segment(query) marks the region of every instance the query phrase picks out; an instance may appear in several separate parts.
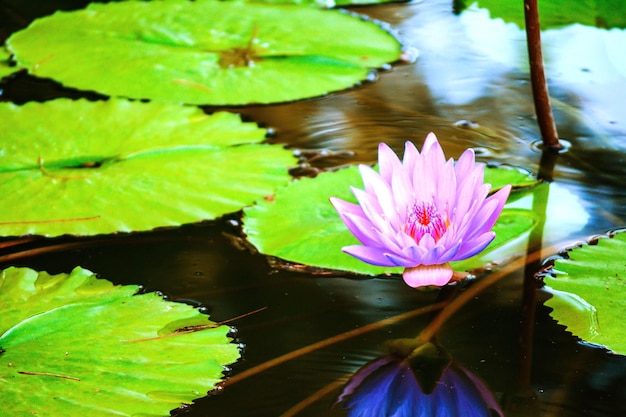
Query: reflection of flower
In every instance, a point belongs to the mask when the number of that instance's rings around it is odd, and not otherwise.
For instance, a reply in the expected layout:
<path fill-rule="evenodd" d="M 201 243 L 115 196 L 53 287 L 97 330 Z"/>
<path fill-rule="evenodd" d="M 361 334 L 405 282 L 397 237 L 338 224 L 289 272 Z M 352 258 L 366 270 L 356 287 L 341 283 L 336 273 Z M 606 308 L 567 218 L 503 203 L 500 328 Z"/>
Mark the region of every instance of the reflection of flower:
<path fill-rule="evenodd" d="M 435 135 L 431 133 L 427 137 L 420 153 L 410 141 L 406 143 L 404 158 L 402 162 L 388 146 L 382 143 L 379 147 L 379 174 L 369 167 L 361 165 L 360 170 L 366 190 L 351 188 L 359 204 L 354 204 L 332 197 L 331 201 L 345 224 L 362 244 L 343 247 L 344 252 L 372 265 L 405 267 L 403 278 L 407 284 L 414 287 L 428 285 L 444 285 L 452 279 L 453 270 L 448 262 L 468 258 L 482 251 L 495 237 L 495 233 L 490 230 L 496 221 L 510 192 L 509 185 L 487 198 L 491 185 L 483 183 L 484 166 L 475 162 L 473 150 L 469 149 L 463 153 L 455 165 L 452 159 L 447 161 Z"/>
<path fill-rule="evenodd" d="M 492 417 L 491 409 L 503 417 L 503 413 L 493 395 L 477 377 L 461 366 L 453 362 L 446 366 L 431 392 L 427 393 L 421 387 L 408 359 L 404 359 L 391 356 L 384 356 L 373 361 L 363 367 L 351 378 L 337 401 L 347 408 L 349 417 Z"/>

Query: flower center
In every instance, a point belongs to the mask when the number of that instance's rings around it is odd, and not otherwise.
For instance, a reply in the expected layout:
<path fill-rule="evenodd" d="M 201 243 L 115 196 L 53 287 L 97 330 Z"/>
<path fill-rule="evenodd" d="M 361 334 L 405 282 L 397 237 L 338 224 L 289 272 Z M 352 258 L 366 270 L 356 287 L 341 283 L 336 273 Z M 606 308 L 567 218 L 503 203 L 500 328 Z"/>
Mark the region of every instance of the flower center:
<path fill-rule="evenodd" d="M 441 238 L 447 229 L 448 225 L 447 220 L 432 203 L 420 202 L 415 202 L 408 212 L 405 227 L 405 232 L 411 236 L 418 243 L 425 234 L 430 234 L 436 242 Z"/>

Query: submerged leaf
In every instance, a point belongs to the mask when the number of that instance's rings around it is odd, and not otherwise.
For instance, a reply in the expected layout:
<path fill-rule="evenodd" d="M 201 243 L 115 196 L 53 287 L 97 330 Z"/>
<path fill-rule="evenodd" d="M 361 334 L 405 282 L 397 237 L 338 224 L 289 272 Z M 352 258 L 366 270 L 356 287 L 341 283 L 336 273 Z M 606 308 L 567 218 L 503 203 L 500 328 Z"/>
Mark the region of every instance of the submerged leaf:
<path fill-rule="evenodd" d="M 200 0 L 196 1 L 165 0 L 148 2 L 138 1 L 113 2 L 106 4 L 92 3 L 87 9 L 69 12 L 60 11 L 35 21 L 26 29 L 12 35 L 7 42 L 17 61 L 34 75 L 52 78 L 68 86 L 100 92 L 106 94 L 198 104 L 237 104 L 281 102 L 317 96 L 347 88 L 367 78 L 371 70 L 398 59 L 401 51 L 399 41 L 377 24 L 337 10 L 321 10 L 306 6 Z"/>
<path fill-rule="evenodd" d="M 623 336 L 626 331 L 623 315 L 626 310 L 626 233 L 622 232 L 614 235 L 610 238 L 597 238 L 597 244 L 586 244 L 567 252 L 567 258 L 559 258 L 554 263 L 553 276 L 544 276 L 545 288 L 554 296 L 544 303 L 553 309 L 551 316 L 576 336 L 587 342 L 605 346 L 617 353 L 626 354 L 626 341 Z"/>
<path fill-rule="evenodd" d="M 262 253 L 280 258 L 287 261 L 312 266 L 372 275 L 402 272 L 403 268 L 388 268 L 369 265 L 342 252 L 342 247 L 359 243 L 346 227 L 329 201 L 329 197 L 333 196 L 349 202 L 357 203 L 350 190 L 350 185 L 359 188 L 363 187 L 360 173 L 356 166 L 333 172 L 322 173 L 315 178 L 303 178 L 278 191 L 273 201 L 262 201 L 244 210 L 244 230 L 250 242 Z M 456 270 L 471 270 L 494 260 L 491 252 L 531 229 L 538 221 L 530 210 L 505 208 L 493 229 L 496 233 L 496 240 L 484 251 L 476 257 L 452 264 Z M 520 178 L 522 185 L 527 185 L 527 177 Z M 509 171 L 504 168 L 489 168 L 499 171 Z M 495 173 L 489 175 L 496 179 L 499 175 Z"/>
<path fill-rule="evenodd" d="M 8 268 L 0 276 L 0 363 L 2 388 L 0 395 L 3 413 L 13 416 L 39 415 L 44 416 L 102 416 L 169 415 L 169 411 L 204 395 L 222 379 L 225 365 L 235 362 L 239 357 L 239 349 L 228 336 L 229 326 L 217 326 L 203 314 L 189 305 L 167 301 L 155 293 L 135 295 L 138 286 L 115 286 L 108 281 L 96 278 L 91 272 L 77 267 L 69 274 L 51 275 L 26 268 Z M 170 323 L 183 320 L 205 328 L 200 331 L 175 334 L 162 332 Z"/>
<path fill-rule="evenodd" d="M 4 128 L 0 143 L 0 192 L 4 206 L 0 212 L 0 234 L 8 236 L 35 234 L 50 236 L 66 234 L 89 235 L 104 233 L 136 231 L 212 219 L 240 209 L 267 195 L 290 180 L 287 168 L 296 161 L 293 155 L 281 146 L 259 144 L 265 137 L 265 131 L 252 123 L 242 123 L 237 115 L 221 112 L 208 116 L 198 109 L 160 103 L 144 103 L 113 99 L 106 102 L 75 101 L 60 99 L 44 103 L 31 103 L 21 106 L 5 103 L 0 104 L 0 123 Z"/>

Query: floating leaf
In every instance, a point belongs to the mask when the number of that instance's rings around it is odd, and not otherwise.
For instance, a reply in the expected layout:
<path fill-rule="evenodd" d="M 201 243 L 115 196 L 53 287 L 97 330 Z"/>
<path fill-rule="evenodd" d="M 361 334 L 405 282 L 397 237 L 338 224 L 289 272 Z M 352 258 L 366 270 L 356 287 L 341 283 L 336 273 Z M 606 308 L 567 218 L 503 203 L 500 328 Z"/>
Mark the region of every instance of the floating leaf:
<path fill-rule="evenodd" d="M 0 275 L 0 398 L 3 414 L 13 416 L 148 416 L 169 416 L 169 411 L 204 395 L 221 380 L 225 366 L 239 359 L 239 348 L 228 338 L 229 327 L 216 325 L 190 305 L 166 301 L 158 293 L 136 294 L 138 286 L 116 286 L 84 269 L 76 268 L 69 274 L 51 275 L 26 268 L 9 268 Z M 203 330 L 171 334 L 184 326 L 203 326 Z"/>
<path fill-rule="evenodd" d="M 544 303 L 553 309 L 550 315 L 575 335 L 588 342 L 605 346 L 617 353 L 626 354 L 626 327 L 623 316 L 626 311 L 626 232 L 614 234 L 611 238 L 602 238 L 592 241 L 598 244 L 585 244 L 567 252 L 567 257 L 554 260 L 553 276 L 544 276 L 545 287 L 554 296 Z"/>
<path fill-rule="evenodd" d="M 348 186 L 353 185 L 362 187 L 361 177 L 355 166 L 334 172 L 323 173 L 314 178 L 303 178 L 278 191 L 273 201 L 265 201 L 246 209 L 243 228 L 249 241 L 262 253 L 290 261 L 312 266 L 357 272 L 357 273 L 374 275 L 403 271 L 399 269 L 379 267 L 366 264 L 342 252 L 341 247 L 356 243 L 354 236 L 348 231 L 329 201 L 330 195 L 349 201 L 355 201 Z"/>
<path fill-rule="evenodd" d="M 344 200 L 357 203 L 350 190 L 350 185 L 360 188 L 364 187 L 357 167 L 351 167 L 334 172 L 323 173 L 313 179 L 303 178 L 278 191 L 273 201 L 263 201 L 244 210 L 244 230 L 249 240 L 260 252 L 292 262 L 317 267 L 355 272 L 360 274 L 377 275 L 388 273 L 401 273 L 403 268 L 388 268 L 369 265 L 340 251 L 342 247 L 359 243 L 348 230 L 329 201 L 329 197 L 334 196 Z M 495 260 L 488 257 L 490 252 L 534 227 L 537 220 L 530 210 L 505 208 L 494 228 L 499 238 L 490 245 L 487 250 L 480 254 L 480 258 L 472 258 L 452 265 L 458 270 L 473 269 Z M 497 178 L 498 174 L 494 173 L 491 178 Z M 506 171 L 504 167 L 496 169 Z M 525 177 L 522 184 L 526 184 Z"/>
<path fill-rule="evenodd" d="M 322 10 L 306 6 L 200 0 L 196 1 L 167 0 L 150 2 L 136 1 L 114 2 L 106 4 L 94 3 L 84 10 L 65 12 L 61 11 L 35 21 L 26 29 L 11 36 L 7 42 L 18 63 L 35 75 L 52 78 L 71 87 L 96 91 L 110 95 L 200 104 L 238 104 L 279 102 L 317 96 L 347 88 L 367 78 L 371 69 L 399 59 L 401 46 L 393 36 L 377 24 L 337 10 Z"/>
<path fill-rule="evenodd" d="M 160 103 L 145 103 L 114 99 L 104 102 L 74 101 L 62 99 L 44 103 L 31 103 L 21 106 L 5 103 L 0 104 L 0 125 L 4 126 L 0 142 L 0 193 L 3 205 L 0 211 L 0 234 L 9 236 L 29 234 L 52 236 L 67 234 L 88 235 L 121 231 L 149 230 L 156 227 L 177 225 L 215 218 L 240 209 L 267 195 L 290 180 L 287 167 L 295 163 L 292 153 L 277 145 L 257 144 L 265 138 L 265 131 L 252 123 L 242 123 L 237 115 L 221 112 L 207 117 L 200 109 Z"/>
<path fill-rule="evenodd" d="M 505 207 L 492 230 L 496 233 L 496 237 L 487 248 L 487 249 L 474 256 L 464 260 L 452 263 L 456 270 L 469 271 L 483 267 L 493 262 L 497 262 L 500 258 L 496 257 L 494 253 L 496 250 L 502 248 L 515 241 L 523 237 L 537 225 L 539 220 L 536 214 L 532 210 L 513 208 L 507 208 L 505 204 Z"/>
<path fill-rule="evenodd" d="M 356 5 L 368 5 L 398 2 L 398 0 L 245 0 L 252 2 L 258 2 L 272 4 L 296 4 L 311 5 L 324 8 L 338 7 Z M 403 2 L 407 0 L 399 0 Z"/>
<path fill-rule="evenodd" d="M 576 23 L 589 26 L 594 26 L 602 28 L 626 28 L 626 3 L 620 0 L 584 0 L 580 1 L 560 0 L 543 0 L 538 3 L 542 29 L 567 25 Z M 506 21 L 515 23 L 521 28 L 525 27 L 524 13 L 523 6 L 516 2 L 497 0 L 480 0 L 476 1 L 468 0 L 455 0 L 455 10 L 462 10 L 474 4 L 489 10 L 492 18 L 501 18 Z"/>
<path fill-rule="evenodd" d="M 514 188 L 518 188 L 534 186 L 538 183 L 537 179 L 527 171 L 519 169 L 507 167 L 497 167 L 493 168 L 485 169 L 484 178 L 484 182 L 488 183 L 492 185 L 492 191 L 498 190 L 508 184 L 512 184 Z"/>

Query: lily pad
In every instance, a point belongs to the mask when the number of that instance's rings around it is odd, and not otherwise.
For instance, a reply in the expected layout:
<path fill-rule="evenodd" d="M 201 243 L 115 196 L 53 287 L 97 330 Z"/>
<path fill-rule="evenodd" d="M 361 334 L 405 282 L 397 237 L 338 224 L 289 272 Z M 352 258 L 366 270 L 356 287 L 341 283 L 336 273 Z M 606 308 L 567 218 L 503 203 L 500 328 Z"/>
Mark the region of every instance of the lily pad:
<path fill-rule="evenodd" d="M 539 182 L 533 175 L 526 171 L 518 168 L 501 166 L 503 167 L 492 167 L 484 170 L 484 182 L 491 184 L 493 191 L 497 190 L 510 183 L 515 189 L 519 188 L 535 186 Z"/>
<path fill-rule="evenodd" d="M 244 230 L 249 241 L 261 252 L 287 261 L 310 266 L 346 271 L 369 275 L 377 275 L 402 272 L 402 268 L 389 268 L 370 265 L 342 252 L 342 247 L 359 243 L 346 227 L 329 201 L 329 197 L 334 196 L 344 200 L 357 203 L 350 190 L 351 185 L 359 188 L 363 187 L 360 173 L 355 166 L 337 171 L 323 173 L 314 178 L 303 178 L 278 191 L 272 201 L 262 201 L 244 210 Z M 537 219 L 530 210 L 505 208 L 493 229 L 499 237 L 483 252 L 475 257 L 453 264 L 456 270 L 468 270 L 477 268 L 497 259 L 490 259 L 490 252 L 516 238 L 533 227 L 537 223 Z M 486 171 L 495 170 L 509 171 L 504 168 L 491 168 Z M 489 174 L 495 179 L 499 174 Z M 524 176 L 522 183 L 527 184 Z"/>
<path fill-rule="evenodd" d="M 592 244 L 586 244 L 568 251 L 566 257 L 556 259 L 552 270 L 553 274 L 544 277 L 546 288 L 554 296 L 544 303 L 553 309 L 551 316 L 576 336 L 587 342 L 604 346 L 617 353 L 626 354 L 626 326 L 623 317 L 626 307 L 626 233 L 622 232 L 613 235 L 609 238 L 592 239 Z"/>
<path fill-rule="evenodd" d="M 138 286 L 116 286 L 84 269 L 76 268 L 69 274 L 52 275 L 26 268 L 8 268 L 0 276 L 0 400 L 4 414 L 12 416 L 169 416 L 169 411 L 204 395 L 223 379 L 224 366 L 239 359 L 239 347 L 228 338 L 229 327 L 216 325 L 192 306 L 163 300 L 161 295 L 154 293 L 134 295 L 139 290 Z M 204 330 L 190 331 L 191 326 L 199 326 Z"/>
<path fill-rule="evenodd" d="M 538 1 L 539 13 L 542 29 L 562 26 L 576 23 L 589 26 L 594 26 L 602 28 L 626 28 L 626 3 L 619 0 L 585 0 L 579 1 L 557 0 Z M 489 10 L 492 18 L 501 18 L 506 21 L 516 23 L 521 29 L 525 27 L 524 13 L 523 6 L 516 2 L 496 0 L 455 0 L 455 10 L 462 10 L 474 4 Z"/>
<path fill-rule="evenodd" d="M 6 103 L 0 104 L 0 124 L 4 127 L 0 142 L 0 193 L 3 197 L 0 213 L 0 234 L 7 236 L 34 234 L 53 236 L 66 234 L 85 235 L 146 230 L 215 218 L 238 210 L 260 198 L 273 194 L 275 189 L 290 181 L 288 167 L 297 161 L 291 152 L 278 145 L 259 144 L 264 140 L 266 131 L 251 123 L 242 123 L 239 116 L 224 111 L 208 116 L 198 109 L 162 103 L 145 103 L 114 99 L 104 102 L 75 101 L 61 99 L 44 103 L 29 103 L 23 106 Z"/>
<path fill-rule="evenodd" d="M 209 0 L 165 0 L 148 2 L 140 1 L 111 2 L 107 4 L 93 3 L 83 10 L 67 12 L 61 11 L 33 22 L 28 28 L 12 35 L 6 42 L 18 63 L 34 75 L 52 78 L 68 86 L 116 96 L 213 105 L 281 102 L 317 96 L 347 88 L 369 77 L 371 69 L 399 59 L 401 46 L 397 39 L 375 22 L 336 10 L 323 10 L 303 5 L 279 5 Z"/>
<path fill-rule="evenodd" d="M 256 2 L 276 4 L 304 4 L 324 8 L 328 8 L 357 5 L 368 5 L 390 3 L 401 2 L 405 2 L 408 0 L 245 0 L 251 2 Z"/>
<path fill-rule="evenodd" d="M 508 245 L 511 243 L 518 243 L 523 238 L 538 224 L 539 219 L 533 211 L 527 209 L 513 208 L 509 208 L 506 205 L 492 230 L 496 233 L 496 237 L 485 250 L 470 258 L 452 263 L 455 270 L 462 271 L 470 271 L 479 269 L 513 256 Z M 503 254 L 496 255 L 496 251 L 500 252 L 501 248 Z M 511 200 L 515 200 L 515 192 L 512 196 Z M 519 255 L 519 248 L 515 247 L 516 251 Z M 507 251 L 503 250 L 506 246 Z"/>

